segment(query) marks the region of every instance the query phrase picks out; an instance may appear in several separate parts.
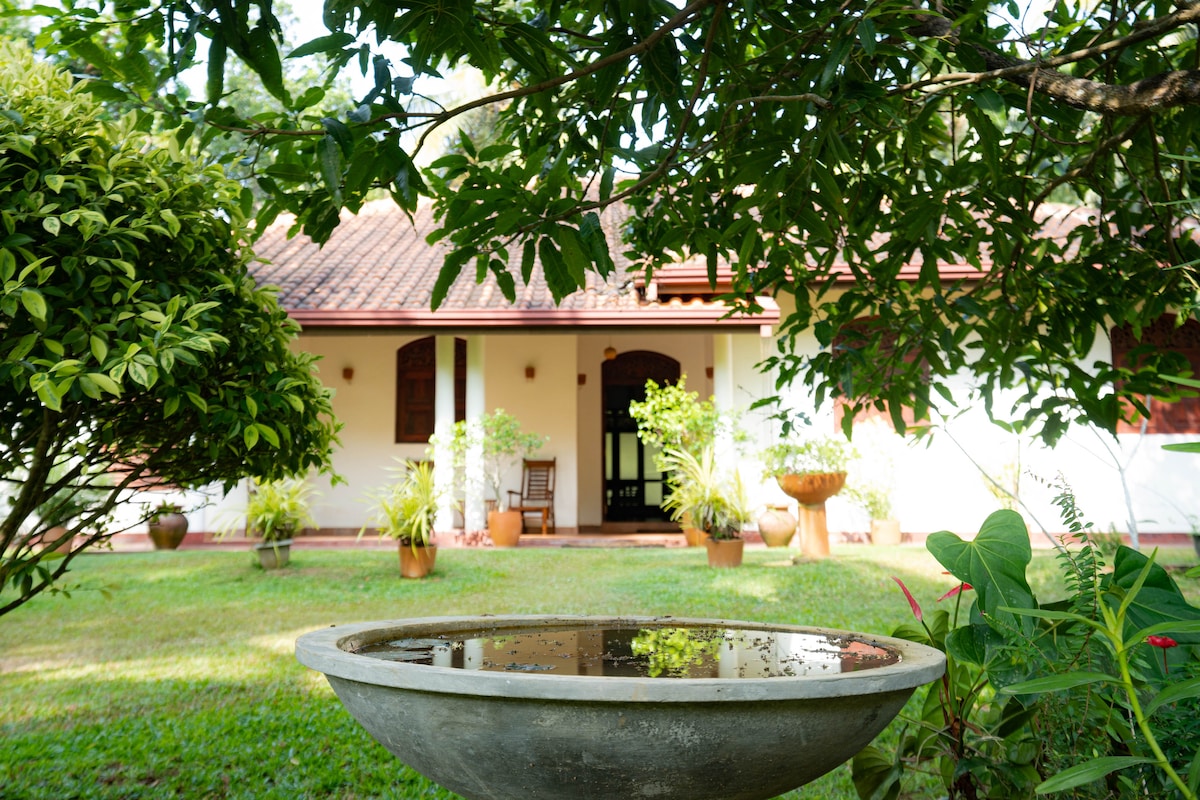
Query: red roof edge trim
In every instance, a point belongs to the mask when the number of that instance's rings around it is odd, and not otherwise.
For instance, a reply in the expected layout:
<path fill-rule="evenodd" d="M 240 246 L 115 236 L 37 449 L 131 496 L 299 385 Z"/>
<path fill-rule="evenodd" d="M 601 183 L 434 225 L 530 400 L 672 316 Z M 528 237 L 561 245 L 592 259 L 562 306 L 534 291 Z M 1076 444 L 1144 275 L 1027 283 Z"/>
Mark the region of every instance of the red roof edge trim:
<path fill-rule="evenodd" d="M 728 311 L 727 305 L 713 303 L 672 304 L 648 304 L 636 308 L 581 310 L 555 309 L 443 309 L 439 311 L 403 309 L 369 309 L 335 310 L 295 309 L 287 311 L 289 316 L 304 327 L 368 328 L 373 327 L 500 327 L 507 328 L 530 327 L 649 327 L 692 325 L 727 327 L 761 327 L 776 325 L 780 319 L 780 309 L 773 299 L 761 297 L 757 301 L 763 310 L 760 314 L 724 316 Z"/>

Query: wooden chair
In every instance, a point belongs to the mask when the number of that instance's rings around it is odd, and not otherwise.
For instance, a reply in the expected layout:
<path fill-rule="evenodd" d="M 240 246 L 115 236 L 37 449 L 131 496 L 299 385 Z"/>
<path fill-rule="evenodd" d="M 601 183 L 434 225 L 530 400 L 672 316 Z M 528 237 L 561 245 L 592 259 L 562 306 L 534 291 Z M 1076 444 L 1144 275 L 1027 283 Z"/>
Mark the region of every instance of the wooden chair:
<path fill-rule="evenodd" d="M 525 459 L 523 463 L 522 487 L 520 491 L 509 490 L 509 510 L 522 512 L 522 530 L 524 530 L 526 514 L 541 514 L 541 533 L 544 535 L 555 529 L 554 518 L 555 467 L 557 459 L 541 460 L 533 460 Z"/>

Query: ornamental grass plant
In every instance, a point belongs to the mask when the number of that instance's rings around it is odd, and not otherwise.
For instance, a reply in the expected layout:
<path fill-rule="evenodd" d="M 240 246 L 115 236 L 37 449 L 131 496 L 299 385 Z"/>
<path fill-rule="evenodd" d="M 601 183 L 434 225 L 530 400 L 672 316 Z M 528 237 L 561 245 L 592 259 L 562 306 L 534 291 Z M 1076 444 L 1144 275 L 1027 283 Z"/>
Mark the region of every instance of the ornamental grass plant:
<path fill-rule="evenodd" d="M 405 767 L 366 734 L 343 709 L 322 677 L 298 665 L 291 652 L 298 634 L 331 624 L 417 616 L 488 613 L 611 613 L 725 618 L 817 625 L 886 635 L 909 618 L 909 607 L 897 597 L 893 575 L 922 596 L 939 596 L 958 584 L 922 547 L 871 548 L 843 545 L 823 562 L 795 565 L 775 551 L 751 548 L 740 571 L 708 570 L 702 555 L 686 548 L 458 550 L 447 553 L 435 576 L 420 582 L 398 580 L 391 552 L 372 548 L 297 551 L 288 570 L 269 573 L 251 565 L 243 552 L 202 550 L 86 554 L 77 560 L 70 597 L 44 595 L 0 622 L 0 796 L 8 800 L 187 798 L 449 799 L 455 797 Z M 856 798 L 848 764 L 787 798 Z M 1053 584 L 1054 556 L 1037 552 L 1029 576 Z M 1160 553 L 1159 564 L 1192 563 L 1193 554 L 1185 549 Z M 937 797 L 937 787 L 917 785 L 915 797 Z M 1194 602 L 1200 593 L 1193 580 L 1184 587 Z M 885 744 L 895 745 L 896 732 L 884 732 Z"/>

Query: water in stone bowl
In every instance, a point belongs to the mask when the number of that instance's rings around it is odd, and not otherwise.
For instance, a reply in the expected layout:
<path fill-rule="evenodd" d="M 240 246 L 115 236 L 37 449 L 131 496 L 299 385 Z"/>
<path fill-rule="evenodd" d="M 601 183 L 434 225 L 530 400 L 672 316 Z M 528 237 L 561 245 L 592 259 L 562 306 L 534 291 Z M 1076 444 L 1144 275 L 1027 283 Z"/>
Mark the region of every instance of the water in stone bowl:
<path fill-rule="evenodd" d="M 469 800 L 603 798 L 687 798 L 691 800 L 765 800 L 815 779 L 854 755 L 888 724 L 916 687 L 939 678 L 944 670 L 944 656 L 936 650 L 902 640 L 800 626 L 674 618 L 543 616 L 432 618 L 355 624 L 311 632 L 297 640 L 297 658 L 325 675 L 347 709 L 380 742 L 409 766 Z"/>

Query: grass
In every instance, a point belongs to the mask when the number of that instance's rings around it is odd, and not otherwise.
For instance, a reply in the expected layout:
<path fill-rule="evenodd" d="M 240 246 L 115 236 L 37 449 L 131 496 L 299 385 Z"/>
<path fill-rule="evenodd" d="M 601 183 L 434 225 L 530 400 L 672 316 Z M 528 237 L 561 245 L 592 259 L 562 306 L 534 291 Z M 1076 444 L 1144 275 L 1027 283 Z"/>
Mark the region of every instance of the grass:
<path fill-rule="evenodd" d="M 887 634 L 910 613 L 890 576 L 900 576 L 923 603 L 931 603 L 954 583 L 922 548 L 844 546 L 825 562 L 793 565 L 777 550 L 750 550 L 742 569 L 717 571 L 706 568 L 702 551 L 682 549 L 583 549 L 443 550 L 434 577 L 420 581 L 400 581 L 394 552 L 378 550 L 294 550 L 289 569 L 271 574 L 251 565 L 247 553 L 198 551 L 87 555 L 77 561 L 71 598 L 43 597 L 0 620 L 0 793 L 7 800 L 177 798 L 454 798 L 406 768 L 363 732 L 342 708 L 321 676 L 298 665 L 291 652 L 296 635 L 324 625 L 378 619 L 477 613 L 608 613 L 710 617 L 807 624 Z M 855 798 L 847 765 L 787 798 Z M 1038 556 L 1039 582 L 1051 585 L 1052 558 Z M 1189 563 L 1184 550 L 1167 553 L 1164 562 Z"/>

